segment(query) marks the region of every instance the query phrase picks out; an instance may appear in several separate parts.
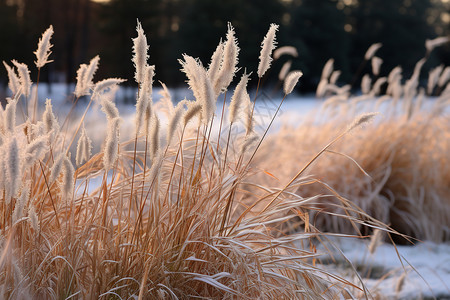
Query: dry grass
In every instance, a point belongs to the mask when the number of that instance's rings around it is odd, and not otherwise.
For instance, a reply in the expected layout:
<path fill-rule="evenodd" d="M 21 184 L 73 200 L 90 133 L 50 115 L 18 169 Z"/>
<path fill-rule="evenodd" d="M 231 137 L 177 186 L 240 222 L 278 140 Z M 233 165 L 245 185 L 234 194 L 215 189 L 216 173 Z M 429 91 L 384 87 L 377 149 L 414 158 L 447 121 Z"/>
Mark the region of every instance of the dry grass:
<path fill-rule="evenodd" d="M 368 228 L 342 217 L 348 215 L 358 218 L 364 218 L 358 210 L 354 211 L 354 206 L 358 207 L 367 214 L 389 225 L 395 230 L 421 240 L 441 242 L 450 240 L 450 167 L 449 163 L 450 143 L 450 121 L 448 113 L 450 94 L 447 83 L 447 89 L 438 97 L 425 101 L 420 91 L 408 91 L 408 80 L 404 86 L 395 87 L 396 83 L 394 79 L 390 87 L 398 90 L 397 94 L 376 97 L 373 93 L 352 98 L 349 94 L 330 93 L 320 110 L 309 116 L 298 126 L 286 125 L 276 134 L 271 135 L 260 150 L 254 162 L 254 166 L 271 172 L 277 179 L 260 174 L 252 180 L 268 186 L 273 186 L 279 181 L 287 181 L 298 172 L 296 166 L 305 164 L 330 140 L 338 134 L 354 117 L 359 111 L 380 109 L 382 113 L 377 121 L 344 137 L 332 147 L 304 174 L 316 179 L 299 188 L 295 193 L 302 197 L 322 196 L 309 206 L 310 218 L 319 229 L 333 232 L 369 234 Z M 345 199 L 351 200 L 352 208 L 344 208 Z M 286 160 L 296 164 L 285 164 Z M 330 90 L 337 90 L 332 84 Z M 407 242 L 403 238 L 397 241 Z"/>
<path fill-rule="evenodd" d="M 235 75 L 239 50 L 233 27 L 229 26 L 226 41 L 218 45 L 208 69 L 198 60 L 184 54 L 181 63 L 196 101 L 183 100 L 174 108 L 169 94 L 165 91 L 162 108 L 168 115 L 168 127 L 161 126 L 151 99 L 155 69 L 147 64 L 147 42 L 142 27 L 138 24 L 133 57 L 138 88 L 135 127 L 130 140 L 120 143 L 120 115 L 114 103 L 114 94 L 122 79 L 112 78 L 93 83 L 93 77 L 99 63 L 97 56 L 78 70 L 75 104 L 82 95 L 91 98 L 80 121 L 75 124 L 56 119 L 49 99 L 43 116 L 38 115 L 36 90 L 32 90 L 27 66 L 14 62 L 21 74 L 8 67 L 13 95 L 2 114 L 0 148 L 0 228 L 1 239 L 0 274 L 1 298 L 92 299 L 98 298 L 119 299 L 186 299 L 191 298 L 238 299 L 335 299 L 349 296 L 349 289 L 365 298 L 369 296 L 365 289 L 316 267 L 316 244 L 326 237 L 317 228 L 334 229 L 338 236 L 352 229 L 369 227 L 386 228 L 377 218 L 391 224 L 394 228 L 420 238 L 447 239 L 448 231 L 436 224 L 448 224 L 448 208 L 442 199 L 448 199 L 449 173 L 445 162 L 448 151 L 448 118 L 438 113 L 443 105 L 429 115 L 419 114 L 409 105 L 405 111 L 357 132 L 353 128 L 374 115 L 364 115 L 353 123 L 355 105 L 328 113 L 335 118 L 333 124 L 312 122 L 292 132 L 284 131 L 272 137 L 254 131 L 253 118 L 254 107 L 246 88 L 248 74 L 244 74 L 233 102 L 233 119 L 227 122 L 225 104 L 221 116 L 215 115 L 216 101 L 232 90 L 229 85 Z M 91 155 L 90 130 L 84 119 L 93 103 L 100 105 L 107 118 L 106 138 L 99 153 Z M 339 101 L 347 97 L 348 87 L 336 88 L 330 64 L 322 81 L 322 93 L 337 92 Z M 273 24 L 262 46 L 261 57 L 265 70 L 275 43 L 275 32 Z M 40 43 L 38 71 L 48 62 L 51 33 L 49 29 Z M 285 87 L 285 96 L 291 92 L 302 72 L 292 72 Z M 245 133 L 233 135 L 237 118 L 245 124 Z M 352 156 L 373 178 L 366 177 L 352 160 L 335 152 Z M 416 86 L 413 80 L 408 83 L 408 96 Z M 79 137 L 78 154 L 70 152 Z M 275 175 L 283 182 L 266 182 Z M 314 170 L 315 180 L 306 173 Z M 327 86 L 330 74 L 334 82 Z M 77 169 L 72 165 L 77 156 Z"/>
<path fill-rule="evenodd" d="M 25 97 L 31 83 L 24 65 L 20 79 L 12 70 L 13 99 L 9 99 L 1 123 L 1 186 L 0 219 L 1 241 L 0 274 L 1 297 L 15 299 L 85 299 L 106 298 L 110 299 L 205 298 L 332 299 L 348 293 L 344 290 L 353 284 L 315 267 L 315 238 L 320 235 L 302 211 L 314 198 L 301 198 L 291 193 L 306 180 L 298 175 L 282 189 L 259 186 L 258 195 L 245 190 L 249 180 L 251 154 L 262 139 L 254 132 L 251 124 L 253 109 L 246 90 L 240 92 L 246 104 L 238 110 L 247 123 L 247 132 L 241 136 L 231 136 L 232 124 L 214 115 L 215 100 L 227 89 L 236 69 L 238 51 L 233 29 L 229 26 L 228 41 L 219 45 L 216 59 L 222 59 L 222 69 L 218 69 L 219 77 L 207 71 L 198 60 L 185 56 L 182 64 L 197 101 L 184 101 L 174 108 L 169 98 L 164 101 L 170 119 L 165 142 L 151 100 L 154 69 L 146 64 L 146 39 L 139 24 L 135 41 L 135 64 L 139 73 L 135 138 L 119 144 L 120 117 L 112 97 L 122 79 L 112 78 L 93 84 L 93 75 L 98 67 L 99 57 L 94 58 L 89 65 L 82 65 L 78 73 L 75 104 L 82 95 L 93 95 L 79 123 L 70 125 L 75 130 L 67 132 L 65 121 L 55 118 L 50 99 L 41 118 L 36 107 L 37 100 Z M 84 124 L 84 117 L 94 101 L 100 105 L 107 117 L 108 126 L 102 151 L 91 156 L 89 139 L 90 131 Z M 291 218 L 290 211 L 295 211 L 302 219 L 298 233 L 287 234 L 283 227 Z M 47 63 L 50 35 L 49 30 L 44 40 L 39 69 Z M 71 153 L 70 149 L 80 135 L 79 154 Z M 219 133 L 211 133 L 215 122 L 220 122 Z M 289 93 L 301 73 L 289 83 Z M 367 217 L 369 224 L 382 225 Z M 76 155 L 79 168 L 72 167 Z M 267 205 L 262 211 L 258 209 L 259 205 Z M 250 196 L 253 204 L 247 205 Z"/>

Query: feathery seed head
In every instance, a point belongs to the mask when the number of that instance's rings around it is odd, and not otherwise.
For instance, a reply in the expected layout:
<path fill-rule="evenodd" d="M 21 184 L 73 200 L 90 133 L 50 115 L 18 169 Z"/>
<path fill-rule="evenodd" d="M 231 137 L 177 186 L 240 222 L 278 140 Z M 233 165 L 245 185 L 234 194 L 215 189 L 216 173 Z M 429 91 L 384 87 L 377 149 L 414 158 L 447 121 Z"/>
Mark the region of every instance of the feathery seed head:
<path fill-rule="evenodd" d="M 203 121 L 207 124 L 215 112 L 216 102 L 216 94 L 213 89 L 211 81 L 209 76 L 207 76 L 207 72 L 199 60 L 197 60 L 190 56 L 183 54 L 184 61 L 180 60 L 182 66 L 181 70 L 185 73 L 188 78 L 188 83 L 193 92 L 194 96 L 198 102 L 202 105 L 202 111 Z"/>
<path fill-rule="evenodd" d="M 149 172 L 149 182 L 153 182 L 159 175 L 160 177 L 163 172 L 160 171 L 164 160 L 164 155 L 163 151 L 158 151 L 153 154 L 152 159 L 152 164 L 151 168 Z M 158 181 L 160 180 L 156 180 L 156 187 L 154 188 L 158 189 Z"/>
<path fill-rule="evenodd" d="M 20 88 L 20 81 L 18 76 L 12 67 L 10 67 L 4 60 L 3 63 L 7 71 L 9 80 L 8 82 L 8 86 L 14 95 L 15 95 L 19 92 Z"/>
<path fill-rule="evenodd" d="M 348 132 L 359 126 L 361 126 L 368 123 L 372 121 L 375 116 L 379 114 L 380 113 L 366 113 L 362 114 L 356 118 L 355 119 L 348 127 L 346 131 Z"/>
<path fill-rule="evenodd" d="M 17 100 L 13 99 L 7 98 L 7 100 L 9 99 L 8 103 L 5 108 L 4 117 L 4 128 L 5 134 L 9 134 L 14 135 L 16 119 L 16 110 Z"/>
<path fill-rule="evenodd" d="M 381 64 L 382 66 L 383 60 L 381 58 L 374 56 L 373 58 L 372 56 L 371 63 L 372 67 L 372 71 L 375 76 L 377 76 L 379 75 Z"/>
<path fill-rule="evenodd" d="M 363 94 L 369 94 L 369 93 L 371 89 L 371 83 L 372 81 L 369 75 L 367 74 L 365 74 L 362 79 L 361 84 L 361 89 Z"/>
<path fill-rule="evenodd" d="M 275 24 L 271 24 L 269 29 L 261 45 L 261 50 L 259 58 L 260 61 L 258 66 L 258 70 L 257 74 L 260 79 L 266 72 L 269 68 L 272 60 L 271 55 L 276 46 L 276 42 L 275 38 L 277 29 L 278 30 L 279 26 Z"/>
<path fill-rule="evenodd" d="M 276 60 L 280 58 L 283 55 L 289 55 L 293 57 L 298 57 L 298 52 L 296 48 L 292 46 L 284 46 L 274 50 L 273 54 L 273 58 Z"/>
<path fill-rule="evenodd" d="M 30 72 L 28 69 L 27 65 L 23 63 L 18 63 L 17 61 L 13 60 L 12 59 L 12 63 L 16 66 L 19 76 L 20 86 L 21 87 L 20 91 L 25 97 L 29 97 L 32 83 L 30 76 Z"/>
<path fill-rule="evenodd" d="M 399 66 L 398 66 L 391 70 L 391 71 L 388 76 L 388 82 L 391 83 L 397 80 L 400 80 L 402 76 L 401 74 L 402 72 L 402 68 Z"/>
<path fill-rule="evenodd" d="M 27 110 L 27 114 L 28 116 L 32 116 L 34 115 L 34 111 L 38 106 L 38 91 L 37 93 L 38 86 L 39 85 L 35 84 L 31 86 L 31 91 L 28 103 L 26 110 Z"/>
<path fill-rule="evenodd" d="M 42 38 L 40 40 L 39 39 L 37 51 L 33 53 L 37 56 L 37 61 L 35 61 L 36 66 L 39 68 L 43 67 L 43 66 L 48 63 L 53 61 L 49 60 L 48 61 L 49 56 L 51 53 L 50 49 L 53 45 L 49 42 L 54 32 L 51 24 L 50 27 L 42 34 Z"/>
<path fill-rule="evenodd" d="M 109 90 L 110 90 L 119 84 L 127 80 L 119 78 L 109 78 L 104 80 L 100 81 L 95 85 L 92 97 L 97 100 L 100 96 L 102 94 Z"/>
<path fill-rule="evenodd" d="M 45 136 L 45 126 L 43 121 L 39 121 L 35 124 L 31 123 L 30 126 L 30 130 L 29 134 L 30 140 L 34 140 L 38 138 L 38 137 Z"/>
<path fill-rule="evenodd" d="M 252 133 L 254 128 L 253 115 L 253 105 L 251 101 L 250 97 L 248 93 L 245 93 L 244 96 L 244 101 L 243 99 L 245 109 L 244 114 L 244 123 L 246 130 L 246 135 L 248 135 Z"/>
<path fill-rule="evenodd" d="M 118 158 L 119 135 L 120 123 L 121 122 L 120 118 L 115 118 L 108 121 L 108 129 L 104 148 L 103 161 L 105 170 L 111 169 L 117 160 Z"/>
<path fill-rule="evenodd" d="M 144 82 L 145 74 L 145 68 L 147 64 L 147 61 L 149 57 L 147 52 L 149 47 L 147 43 L 147 39 L 142 28 L 141 22 L 137 21 L 137 26 L 136 28 L 138 35 L 137 37 L 133 39 L 133 51 L 134 55 L 132 59 L 136 70 L 135 73 L 135 79 L 138 84 L 142 84 Z"/>
<path fill-rule="evenodd" d="M 200 77 L 199 79 L 202 65 L 201 67 L 201 62 L 186 54 L 183 54 L 183 60 L 179 60 L 179 62 L 182 66 L 181 71 L 185 73 L 188 79 L 188 81 L 187 82 L 190 88 L 193 92 L 196 99 L 199 100 L 200 96 Z"/>
<path fill-rule="evenodd" d="M 85 64 L 81 64 L 78 70 L 77 71 L 77 77 L 76 79 L 77 81 L 74 93 L 77 98 L 89 94 L 89 90 L 85 85 L 85 80 L 88 66 Z"/>
<path fill-rule="evenodd" d="M 150 156 L 154 161 L 155 155 L 156 157 L 158 150 L 159 152 L 160 137 L 159 133 L 160 129 L 160 122 L 158 116 L 154 113 L 153 112 L 153 117 L 151 118 L 150 137 Z"/>
<path fill-rule="evenodd" d="M 152 107 L 151 105 L 147 105 L 145 112 L 145 136 L 148 137 L 149 133 L 150 127 L 152 116 Z"/>
<path fill-rule="evenodd" d="M 51 99 L 46 99 L 46 110 L 45 110 L 43 115 L 43 119 L 45 126 L 46 133 L 48 133 L 53 130 L 54 130 L 55 133 L 58 133 L 60 128 L 57 120 L 52 110 L 52 108 Z"/>
<path fill-rule="evenodd" d="M 77 72 L 77 82 L 74 94 L 77 97 L 85 96 L 90 94 L 90 90 L 94 87 L 93 81 L 93 77 L 98 68 L 100 57 L 97 55 L 91 60 L 89 65 L 81 64 Z"/>
<path fill-rule="evenodd" d="M 138 99 L 136 105 L 136 112 L 135 121 L 136 135 L 140 129 L 145 118 L 146 123 L 148 124 L 149 119 L 151 111 L 152 101 L 152 89 L 154 73 L 155 66 L 145 66 L 145 77 L 144 81 L 141 86 Z M 148 126 L 144 126 L 147 128 L 144 130 L 147 130 Z"/>
<path fill-rule="evenodd" d="M 324 97 L 326 92 L 327 92 L 328 86 L 328 79 L 324 78 L 322 79 L 321 79 L 317 87 L 316 93 L 316 97 L 319 98 Z"/>
<path fill-rule="evenodd" d="M 286 80 L 285 79 L 292 65 L 292 60 L 288 60 L 288 61 L 284 63 L 279 73 L 278 77 L 280 81 Z"/>
<path fill-rule="evenodd" d="M 13 136 L 10 140 L 7 149 L 6 166 L 8 182 L 9 182 L 9 197 L 15 197 L 18 191 L 20 180 L 20 162 L 21 164 L 20 157 L 19 148 L 17 142 L 16 137 Z"/>
<path fill-rule="evenodd" d="M 143 85 L 141 89 L 143 93 L 145 93 L 148 95 L 150 102 L 152 98 L 152 94 L 155 72 L 155 66 L 153 65 L 149 66 L 147 65 L 144 70 L 145 74 Z"/>
<path fill-rule="evenodd" d="M 63 154 L 60 154 L 55 160 L 51 169 L 50 174 L 49 180 L 49 184 L 53 183 L 58 177 L 60 174 L 62 169 L 64 156 Z"/>
<path fill-rule="evenodd" d="M 379 77 L 375 82 L 370 93 L 371 95 L 375 96 L 379 95 L 379 94 L 381 90 L 381 86 L 387 82 L 387 78 L 385 77 Z"/>
<path fill-rule="evenodd" d="M 15 205 L 15 206 L 12 219 L 14 225 L 18 220 L 22 219 L 24 207 L 26 206 L 29 200 L 30 194 L 30 190 L 31 182 L 27 181 L 22 188 L 20 196 L 17 201 Z"/>
<path fill-rule="evenodd" d="M 450 37 L 436 37 L 438 38 L 432 39 L 433 40 L 427 39 L 425 42 L 425 46 L 428 53 L 430 53 L 433 49 L 442 45 L 450 41 Z"/>
<path fill-rule="evenodd" d="M 29 219 L 32 227 L 35 233 L 38 233 L 40 230 L 39 219 L 34 206 L 31 203 L 28 212 Z"/>
<path fill-rule="evenodd" d="M 209 122 L 213 116 L 216 109 L 216 100 L 217 98 L 212 85 L 210 79 L 207 75 L 206 71 L 202 66 L 200 69 L 201 84 L 202 82 L 201 89 L 202 94 L 201 99 L 203 107 L 202 108 L 202 115 L 204 119 L 205 125 Z"/>
<path fill-rule="evenodd" d="M 218 78 L 219 70 L 220 72 L 221 63 L 222 57 L 223 59 L 224 44 L 221 40 L 215 50 L 211 58 L 211 61 L 208 69 L 207 74 L 213 84 L 215 85 Z"/>
<path fill-rule="evenodd" d="M 304 74 L 300 71 L 292 71 L 287 75 L 285 80 L 284 83 L 284 91 L 286 95 L 290 94 L 292 92 L 298 81 L 303 75 Z"/>
<path fill-rule="evenodd" d="M 438 81 L 438 85 L 439 87 L 443 87 L 450 79 L 450 66 L 447 66 L 443 71 Z"/>
<path fill-rule="evenodd" d="M 223 56 L 219 73 L 217 81 L 215 82 L 214 89 L 215 95 L 218 95 L 226 90 L 232 81 L 234 76 L 237 69 L 239 49 L 235 35 L 234 29 L 230 23 L 228 23 L 227 39 L 224 45 Z"/>
<path fill-rule="evenodd" d="M 105 114 L 107 119 L 110 120 L 114 119 L 119 117 L 119 111 L 114 103 L 115 102 L 113 102 L 105 97 L 102 97 L 102 100 L 100 101 L 101 105 L 101 109 Z"/>
<path fill-rule="evenodd" d="M 244 71 L 244 73 L 241 78 L 241 79 L 235 89 L 233 96 L 232 96 L 229 108 L 229 120 L 231 124 L 235 122 L 239 113 L 242 109 L 245 104 L 245 94 L 248 94 L 247 90 L 247 86 L 250 74 L 246 74 Z"/>
<path fill-rule="evenodd" d="M 364 59 L 368 61 L 369 60 L 373 57 L 378 49 L 382 47 L 382 43 L 373 43 L 368 49 L 365 54 Z"/>
<path fill-rule="evenodd" d="M 76 160 L 76 164 L 79 166 L 88 160 L 89 160 L 91 154 L 92 144 L 92 143 L 87 135 L 84 125 L 82 128 L 80 137 L 77 144 Z"/>
<path fill-rule="evenodd" d="M 95 74 L 98 69 L 99 61 L 100 61 L 100 57 L 98 55 L 91 59 L 89 64 L 87 67 L 86 74 L 84 78 L 84 86 L 89 89 L 92 89 L 93 85 L 93 78 Z"/>
<path fill-rule="evenodd" d="M 429 72 L 427 88 L 427 92 L 431 95 L 437 83 L 444 68 L 443 64 L 433 69 Z"/>
<path fill-rule="evenodd" d="M 73 166 L 70 160 L 67 156 L 64 156 L 63 163 L 63 174 L 62 191 L 65 197 L 69 197 L 72 192 L 73 194 L 74 188 L 74 175 L 75 171 Z"/>
<path fill-rule="evenodd" d="M 411 76 L 411 80 L 416 82 L 418 83 L 419 78 L 421 70 L 426 61 L 426 59 L 425 58 L 421 58 L 416 64 L 414 68 L 413 75 Z"/>
<path fill-rule="evenodd" d="M 330 84 L 335 85 L 337 81 L 341 74 L 341 71 L 337 70 L 335 71 L 333 71 L 330 77 Z"/>
<path fill-rule="evenodd" d="M 47 137 L 45 136 L 40 136 L 32 141 L 31 143 L 27 145 L 25 153 L 25 165 L 30 166 L 34 164 L 37 160 L 42 159 L 45 154 L 48 150 L 47 141 Z"/>
<path fill-rule="evenodd" d="M 149 100 L 148 98 L 148 94 L 144 92 L 141 89 L 141 93 L 139 95 L 136 105 L 135 126 L 136 136 L 138 133 L 142 125 L 148 104 Z"/>
<path fill-rule="evenodd" d="M 334 65 L 334 59 L 329 59 L 324 66 L 323 70 L 322 71 L 321 80 L 328 80 L 330 76 L 333 71 Z"/>

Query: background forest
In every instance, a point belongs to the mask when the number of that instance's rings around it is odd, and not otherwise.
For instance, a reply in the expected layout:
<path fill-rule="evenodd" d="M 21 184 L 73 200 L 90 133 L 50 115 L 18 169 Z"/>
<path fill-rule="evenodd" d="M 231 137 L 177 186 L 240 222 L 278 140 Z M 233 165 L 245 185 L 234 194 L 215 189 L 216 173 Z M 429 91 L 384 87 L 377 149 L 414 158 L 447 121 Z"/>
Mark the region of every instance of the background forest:
<path fill-rule="evenodd" d="M 298 48 L 299 56 L 293 62 L 292 69 L 300 69 L 305 73 L 300 90 L 304 92 L 312 91 L 318 83 L 323 65 L 330 58 L 335 58 L 335 67 L 343 72 L 340 78 L 343 82 L 353 82 L 353 86 L 359 86 L 358 74 L 365 74 L 360 64 L 365 52 L 370 45 L 377 42 L 384 43 L 379 54 L 384 60 L 380 76 L 384 76 L 397 65 L 401 66 L 406 74 L 411 74 L 415 64 L 425 53 L 424 40 L 450 34 L 450 1 L 443 0 L 245 0 L 211 1 L 207 0 L 39 0 L 0 0 L 0 58 L 6 61 L 19 57 L 28 65 L 32 65 L 35 42 L 43 31 L 52 23 L 55 29 L 53 54 L 54 62 L 41 75 L 41 82 L 72 82 L 78 66 L 99 53 L 103 67 L 99 71 L 97 79 L 105 79 L 107 74 L 132 80 L 134 70 L 130 68 L 132 37 L 136 24 L 136 18 L 140 19 L 149 39 L 151 51 L 150 63 L 155 65 L 158 72 L 158 79 L 172 87 L 183 84 L 184 78 L 177 61 L 185 52 L 206 62 L 218 43 L 218 37 L 223 36 L 228 20 L 235 26 L 241 49 L 240 64 L 254 71 L 258 61 L 260 37 L 264 35 L 268 24 L 273 22 L 281 25 L 278 41 L 279 46 L 290 45 Z M 433 52 L 424 68 L 429 69 L 442 63 L 446 65 L 450 64 L 447 45 Z M 274 66 L 274 71 L 264 79 L 275 82 L 278 71 L 287 59 L 282 57 Z M 0 85 L 6 86 L 6 72 L 0 72 Z"/>

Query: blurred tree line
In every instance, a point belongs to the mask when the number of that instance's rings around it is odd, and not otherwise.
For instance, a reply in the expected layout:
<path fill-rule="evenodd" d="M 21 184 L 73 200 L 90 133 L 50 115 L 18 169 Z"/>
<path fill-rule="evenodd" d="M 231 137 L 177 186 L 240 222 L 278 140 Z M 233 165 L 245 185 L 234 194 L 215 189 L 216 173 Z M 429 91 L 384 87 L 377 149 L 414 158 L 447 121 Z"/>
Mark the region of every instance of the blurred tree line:
<path fill-rule="evenodd" d="M 131 62 L 132 38 L 136 36 L 136 19 L 141 21 L 150 45 L 150 64 L 156 65 L 156 78 L 171 86 L 179 85 L 185 80 L 177 60 L 185 53 L 200 58 L 205 65 L 209 63 L 210 57 L 221 38 L 225 38 L 228 22 L 233 22 L 241 49 L 239 65 L 252 72 L 257 69 L 260 44 L 271 23 L 281 24 L 277 38 L 279 46 L 289 45 L 298 48 L 299 56 L 293 60 L 292 69 L 301 69 L 305 74 L 301 85 L 304 91 L 311 91 L 318 82 L 323 65 L 330 58 L 335 58 L 335 67 L 342 71 L 341 81 L 350 82 L 358 69 L 368 47 L 375 42 L 382 42 L 383 46 L 376 55 L 384 60 L 381 72 L 385 76 L 394 66 L 401 65 L 406 73 L 411 72 L 416 61 L 425 55 L 424 40 L 450 34 L 450 1 L 446 0 L 238 0 L 217 1 L 207 0 L 111 0 L 103 2 L 89 0 L 0 0 L 0 58 L 8 62 L 12 59 L 27 63 L 32 71 L 32 78 L 36 78 L 33 55 L 40 35 L 51 23 L 54 27 L 52 62 L 44 71 L 41 78 L 45 81 L 55 82 L 59 81 L 74 82 L 79 63 L 86 63 L 98 53 L 101 57 L 100 68 L 96 76 L 96 80 L 108 77 L 124 77 L 133 85 L 134 69 Z M 450 44 L 433 51 L 427 65 L 428 69 L 441 63 L 450 65 Z M 273 82 L 277 81 L 277 73 L 288 57 L 280 57 L 265 80 Z M 6 84 L 6 71 L 1 71 L 0 82 Z"/>

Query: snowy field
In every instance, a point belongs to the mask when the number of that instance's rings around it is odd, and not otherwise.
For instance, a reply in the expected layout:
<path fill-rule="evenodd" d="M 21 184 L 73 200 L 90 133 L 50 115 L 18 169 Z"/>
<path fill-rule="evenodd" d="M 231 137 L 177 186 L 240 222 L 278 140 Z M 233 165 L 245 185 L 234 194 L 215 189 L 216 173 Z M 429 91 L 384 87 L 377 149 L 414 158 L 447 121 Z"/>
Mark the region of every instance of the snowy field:
<path fill-rule="evenodd" d="M 401 246 L 395 247 L 389 244 L 381 244 L 372 255 L 368 250 L 368 240 L 342 238 L 332 243 L 338 248 L 332 258 L 329 254 L 320 257 L 325 268 L 335 271 L 357 285 L 358 280 L 352 269 L 358 270 L 361 277 L 372 296 L 376 298 L 385 299 L 450 299 L 450 243 L 442 244 L 435 244 L 428 242 L 419 242 L 413 246 Z M 273 124 L 272 132 L 277 130 L 281 124 L 280 119 L 294 125 L 304 118 L 313 111 L 318 109 L 321 102 L 313 97 L 297 97 L 292 95 L 284 102 L 277 121 Z M 61 121 L 70 109 L 70 101 L 73 99 L 65 85 L 52 85 L 50 97 L 48 87 L 42 84 L 39 89 L 39 102 L 41 110 L 46 97 L 52 98 L 53 104 Z M 281 100 L 279 96 L 275 97 L 263 96 L 256 109 L 256 121 L 263 128 L 269 121 Z M 104 129 L 106 120 L 98 105 L 94 104 L 87 116 L 86 128 L 94 127 L 100 139 L 104 137 Z M 121 132 L 133 132 L 133 118 L 135 109 L 133 105 L 117 103 L 123 122 Z M 178 100 L 192 97 L 188 90 L 182 89 L 178 90 L 171 90 L 172 98 Z M 118 94 L 118 98 L 132 98 L 135 91 L 131 89 L 127 90 L 121 89 Z M 76 118 L 81 116 L 87 104 L 87 100 L 79 104 L 75 114 Z M 154 88 L 154 103 L 159 101 L 161 88 Z M 219 100 L 216 114 L 220 116 L 223 98 Z M 160 116 L 164 125 L 164 116 Z M 95 180 L 91 184 L 95 185 Z"/>
<path fill-rule="evenodd" d="M 374 298 L 389 299 L 450 299 L 450 243 L 438 244 L 427 242 L 418 242 L 413 246 L 396 246 L 386 243 L 379 245 L 373 253 L 369 253 L 369 241 L 350 238 L 340 238 L 327 247 L 333 251 L 333 256 L 326 254 L 320 258 L 325 268 L 336 272 L 357 285 L 359 281 L 353 270 L 357 269 L 366 286 Z"/>

